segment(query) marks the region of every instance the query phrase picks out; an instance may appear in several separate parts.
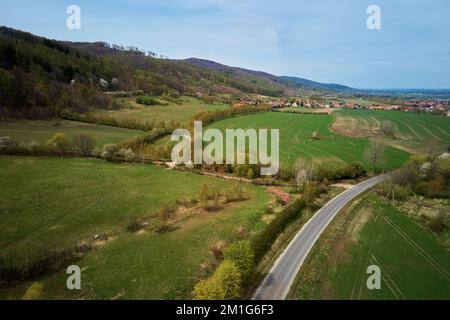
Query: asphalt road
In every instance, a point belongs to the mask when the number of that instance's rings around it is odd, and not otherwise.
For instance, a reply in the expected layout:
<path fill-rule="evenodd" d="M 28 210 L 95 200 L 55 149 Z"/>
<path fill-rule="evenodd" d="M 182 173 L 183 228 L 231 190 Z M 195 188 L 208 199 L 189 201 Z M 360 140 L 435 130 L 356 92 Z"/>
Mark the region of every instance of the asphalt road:
<path fill-rule="evenodd" d="M 297 234 L 288 246 L 276 261 L 271 270 L 255 293 L 253 299 L 258 300 L 281 300 L 285 299 L 296 276 L 301 266 L 315 243 L 321 234 L 339 211 L 347 204 L 358 195 L 382 181 L 387 177 L 385 176 L 378 176 L 358 184 L 342 193 L 330 201 L 309 220 Z"/>

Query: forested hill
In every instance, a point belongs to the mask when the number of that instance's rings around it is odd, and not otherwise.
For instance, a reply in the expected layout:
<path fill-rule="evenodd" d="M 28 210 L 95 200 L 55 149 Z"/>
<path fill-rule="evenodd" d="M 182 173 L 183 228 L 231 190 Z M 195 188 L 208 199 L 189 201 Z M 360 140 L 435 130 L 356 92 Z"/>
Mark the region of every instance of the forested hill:
<path fill-rule="evenodd" d="M 194 65 L 188 62 L 157 58 L 133 48 L 123 48 L 102 43 L 74 43 L 51 40 L 6 27 L 0 27 L 0 117 L 41 118 L 52 116 L 57 114 L 66 108 L 82 112 L 94 107 L 110 107 L 114 100 L 104 91 L 121 91 L 142 90 L 149 94 L 192 94 L 197 92 L 208 93 L 255 93 L 276 96 L 283 95 L 287 87 L 274 84 L 267 80 L 256 77 L 245 78 L 219 71 Z"/>
<path fill-rule="evenodd" d="M 226 66 L 212 61 L 199 59 L 173 60 L 158 56 L 151 52 L 145 52 L 133 47 L 126 48 L 101 42 L 87 43 L 66 42 L 48 39 L 6 27 L 0 27 L 0 118 L 43 118 L 56 115 L 65 109 L 82 112 L 95 108 L 115 107 L 115 100 L 104 92 L 119 91 L 132 91 L 141 90 L 148 94 L 154 95 L 169 94 L 174 96 L 195 94 L 199 92 L 206 94 L 233 94 L 250 93 L 274 96 L 285 96 L 299 93 L 337 91 L 349 92 L 350 88 L 338 85 L 321 84 L 300 78 L 278 77 L 264 72 Z"/>

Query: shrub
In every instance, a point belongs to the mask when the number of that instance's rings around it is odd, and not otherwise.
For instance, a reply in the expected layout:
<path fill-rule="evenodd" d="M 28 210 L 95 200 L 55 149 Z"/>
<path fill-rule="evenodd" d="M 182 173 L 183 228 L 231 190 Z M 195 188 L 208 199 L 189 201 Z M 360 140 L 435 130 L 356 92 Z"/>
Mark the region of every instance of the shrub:
<path fill-rule="evenodd" d="M 207 209 L 209 205 L 209 198 L 208 191 L 208 187 L 206 183 L 204 183 L 201 188 L 199 193 L 198 198 L 200 204 L 203 209 Z"/>
<path fill-rule="evenodd" d="M 248 194 L 247 196 L 246 190 L 243 189 L 241 183 L 238 181 L 236 181 L 231 188 L 231 189 L 226 190 L 225 195 L 225 199 L 226 203 L 242 201 L 248 199 Z"/>
<path fill-rule="evenodd" d="M 130 149 L 132 148 L 124 149 L 123 148 L 119 150 L 115 155 L 117 158 L 122 159 L 128 161 L 133 161 L 136 157 L 135 153 Z"/>
<path fill-rule="evenodd" d="M 72 149 L 72 145 L 70 140 L 65 133 L 55 133 L 52 137 L 52 138 L 47 141 L 47 145 L 56 149 L 60 152 L 63 153 L 67 153 Z"/>
<path fill-rule="evenodd" d="M 167 206 L 164 206 L 158 210 L 158 220 L 159 224 L 156 227 L 156 231 L 161 232 L 167 230 L 169 223 L 170 219 L 174 217 L 176 209 L 172 206 L 165 205 Z"/>
<path fill-rule="evenodd" d="M 254 254 L 252 250 L 251 245 L 249 241 L 241 241 L 234 243 L 225 248 L 224 255 L 225 260 L 229 260 L 235 263 L 241 273 L 243 281 L 247 280 L 253 271 L 254 265 Z"/>
<path fill-rule="evenodd" d="M 18 143 L 9 137 L 5 136 L 6 137 L 0 137 L 0 152 L 3 153 L 8 154 L 12 154 L 16 152 L 19 146 Z"/>
<path fill-rule="evenodd" d="M 153 105 L 157 105 L 161 104 L 157 99 L 147 96 L 140 96 L 136 98 L 136 102 L 139 104 L 150 106 Z"/>
<path fill-rule="evenodd" d="M 102 150 L 101 157 L 108 161 L 110 161 L 114 159 L 116 151 L 117 151 L 117 145 L 115 144 L 107 144 L 105 145 L 104 145 Z"/>
<path fill-rule="evenodd" d="M 80 155 L 86 156 L 90 155 L 93 151 L 95 147 L 95 139 L 90 136 L 81 134 L 74 137 L 73 142 L 75 149 Z"/>
<path fill-rule="evenodd" d="M 410 196 L 412 192 L 411 188 L 407 185 L 399 185 L 395 184 L 392 180 L 381 183 L 375 189 L 379 196 L 380 196 L 387 199 L 388 200 L 396 200 L 400 201 L 405 200 Z"/>
<path fill-rule="evenodd" d="M 241 292 L 241 286 L 242 278 L 239 270 L 235 263 L 229 260 L 223 260 L 211 277 L 196 284 L 194 291 L 194 299 L 199 300 L 224 300 L 235 299 L 239 297 Z"/>
<path fill-rule="evenodd" d="M 427 196 L 431 198 L 439 197 L 441 193 L 444 189 L 444 179 L 440 176 L 435 179 L 432 180 L 427 183 Z"/>
<path fill-rule="evenodd" d="M 196 284 L 194 288 L 194 300 L 225 300 L 225 293 L 223 287 L 218 278 L 214 277 L 209 278 L 201 281 Z"/>
<path fill-rule="evenodd" d="M 395 174 L 392 175 L 394 183 L 395 183 L 399 185 L 416 184 L 419 179 L 418 171 L 414 163 L 410 162 L 398 170 L 393 173 Z"/>
<path fill-rule="evenodd" d="M 443 212 L 439 212 L 437 215 L 432 217 L 429 222 L 429 228 L 434 232 L 438 234 L 442 233 L 445 229 L 446 228 L 445 215 Z"/>

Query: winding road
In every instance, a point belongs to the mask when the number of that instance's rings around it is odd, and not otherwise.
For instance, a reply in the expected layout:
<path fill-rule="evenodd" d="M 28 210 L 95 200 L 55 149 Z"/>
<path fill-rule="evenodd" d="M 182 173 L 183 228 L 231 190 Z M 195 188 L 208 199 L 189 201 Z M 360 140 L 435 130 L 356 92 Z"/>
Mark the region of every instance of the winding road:
<path fill-rule="evenodd" d="M 387 175 L 382 175 L 367 180 L 356 185 L 335 197 L 330 201 L 309 220 L 297 234 L 277 260 L 269 273 L 256 291 L 253 297 L 254 300 L 281 300 L 285 299 L 295 278 L 303 263 L 315 243 L 321 234 L 339 211 L 358 195 L 370 188 L 386 179 Z"/>

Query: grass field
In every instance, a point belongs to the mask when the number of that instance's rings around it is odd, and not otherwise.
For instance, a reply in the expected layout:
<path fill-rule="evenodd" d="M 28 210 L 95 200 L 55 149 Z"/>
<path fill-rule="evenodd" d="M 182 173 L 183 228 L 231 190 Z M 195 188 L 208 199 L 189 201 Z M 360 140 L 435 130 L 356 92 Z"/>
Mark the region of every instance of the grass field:
<path fill-rule="evenodd" d="M 91 135 L 96 141 L 96 146 L 101 147 L 105 144 L 118 142 L 143 133 L 140 131 L 100 125 L 63 120 L 43 120 L 41 121 L 26 121 L 4 122 L 0 122 L 0 136 L 8 136 L 18 142 L 31 142 L 33 141 L 44 144 L 57 132 L 61 132 L 66 134 L 70 137 L 81 134 Z"/>
<path fill-rule="evenodd" d="M 337 117 L 333 125 L 333 130 L 348 136 L 359 137 L 365 137 L 373 139 L 382 139 L 391 145 L 402 149 L 412 153 L 444 151 L 450 144 L 450 117 L 439 116 L 424 114 L 389 111 L 361 110 L 342 110 L 333 114 Z M 393 137 L 389 137 L 383 134 L 381 130 L 383 121 L 390 121 L 393 125 L 394 129 L 394 133 Z"/>
<path fill-rule="evenodd" d="M 121 100 L 130 107 L 128 109 L 114 110 L 109 111 L 107 110 L 98 110 L 93 114 L 98 114 L 105 115 L 116 118 L 118 120 L 128 119 L 142 121 L 169 121 L 174 120 L 182 123 L 188 121 L 196 114 L 200 112 L 211 110 L 225 109 L 229 105 L 221 104 L 206 104 L 196 98 L 190 97 L 180 97 L 180 104 L 177 104 L 169 102 L 165 105 L 144 106 L 136 103 L 134 98 L 125 98 Z"/>
<path fill-rule="evenodd" d="M 148 217 L 150 225 L 162 206 L 175 204 L 176 200 L 197 196 L 203 183 L 207 183 L 210 190 L 217 189 L 224 190 L 232 186 L 233 182 L 146 165 L 126 164 L 113 164 L 93 159 L 66 159 L 1 156 L 0 161 L 1 170 L 0 175 L 0 253 L 18 259 L 30 253 L 44 252 L 50 248 L 60 248 L 81 240 L 91 240 L 95 234 L 108 233 L 114 235 L 107 242 L 91 251 L 76 263 L 82 270 L 82 290 L 74 292 L 67 290 L 65 270 L 9 289 L 0 289 L 0 298 L 20 298 L 32 284 L 39 283 L 43 286 L 38 298 L 70 298 L 111 299 L 117 298 L 154 299 L 189 298 L 193 285 L 199 276 L 200 265 L 211 257 L 209 246 L 220 240 L 230 240 L 238 237 L 238 227 L 247 227 L 249 237 L 265 224 L 260 219 L 270 198 L 263 187 L 244 185 L 252 197 L 248 200 L 228 205 L 222 210 L 214 212 L 199 211 L 177 217 L 172 232 L 158 233 L 150 230 L 136 233 L 123 231 L 126 225 L 140 217 Z"/>
<path fill-rule="evenodd" d="M 294 164 L 299 157 L 318 162 L 328 162 L 332 164 L 337 164 L 348 163 L 354 161 L 363 161 L 365 148 L 370 144 L 367 139 L 356 139 L 347 137 L 331 132 L 330 128 L 333 120 L 332 115 L 294 114 L 276 112 L 257 114 L 232 118 L 217 122 L 209 126 L 212 128 L 217 128 L 223 131 L 228 128 L 255 128 L 280 129 L 280 159 L 283 164 Z M 409 158 L 408 154 L 402 151 L 389 147 L 386 151 L 386 167 L 391 168 L 399 166 Z M 311 139 L 311 136 L 314 131 L 320 132 L 320 140 Z"/>
<path fill-rule="evenodd" d="M 290 299 L 387 299 L 391 300 L 416 299 L 450 299 L 450 256 L 446 247 L 440 243 L 432 232 L 416 222 L 406 215 L 376 196 L 371 195 L 363 199 L 350 213 L 345 222 L 333 222 L 326 232 L 335 232 L 334 241 L 327 238 L 327 234 L 323 235 L 319 241 L 321 248 L 311 256 L 317 259 L 315 264 L 307 263 L 298 276 L 297 281 L 304 277 L 314 269 L 320 269 L 313 282 L 306 282 L 301 287 L 297 284 L 291 292 Z M 365 284 L 369 276 L 366 271 L 369 265 L 378 265 L 381 270 L 381 290 L 369 290 Z M 324 258 L 320 250 L 330 249 L 328 256 Z M 344 223 L 340 228 L 332 225 L 336 223 Z"/>

